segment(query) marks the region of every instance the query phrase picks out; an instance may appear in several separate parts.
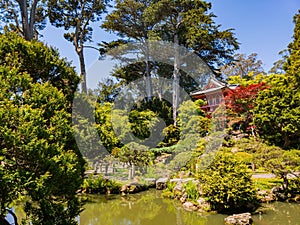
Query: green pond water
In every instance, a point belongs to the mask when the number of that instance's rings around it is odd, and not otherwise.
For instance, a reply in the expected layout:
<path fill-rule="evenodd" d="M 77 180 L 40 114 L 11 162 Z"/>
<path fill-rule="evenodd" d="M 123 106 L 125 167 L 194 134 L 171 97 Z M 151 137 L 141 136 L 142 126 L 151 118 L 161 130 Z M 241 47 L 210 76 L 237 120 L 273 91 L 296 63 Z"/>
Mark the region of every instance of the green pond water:
<path fill-rule="evenodd" d="M 218 214 L 214 215 L 201 215 L 195 212 L 190 212 L 183 210 L 179 203 L 173 200 L 162 198 L 160 191 L 151 190 L 141 193 L 122 197 L 118 195 L 104 196 L 89 196 L 89 202 L 85 205 L 85 209 L 80 216 L 80 225 L 224 225 L 224 218 L 227 216 Z M 267 209 L 262 215 L 253 215 L 254 225 L 300 225 L 300 204 L 282 203 L 278 202 L 266 205 Z"/>

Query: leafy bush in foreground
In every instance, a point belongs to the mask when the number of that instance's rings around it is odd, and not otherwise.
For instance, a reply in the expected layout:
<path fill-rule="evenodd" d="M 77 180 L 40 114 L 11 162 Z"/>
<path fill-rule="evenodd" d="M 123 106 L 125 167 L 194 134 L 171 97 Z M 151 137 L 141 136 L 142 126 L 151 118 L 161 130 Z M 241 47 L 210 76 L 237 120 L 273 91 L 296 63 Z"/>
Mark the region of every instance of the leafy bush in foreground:
<path fill-rule="evenodd" d="M 205 170 L 199 173 L 199 177 L 201 184 L 202 190 L 207 201 L 211 203 L 212 209 L 221 212 L 240 212 L 251 211 L 255 209 L 257 205 L 257 200 L 255 190 L 251 180 L 251 174 L 247 170 L 247 166 L 240 161 L 236 159 L 234 155 L 232 154 L 220 152 L 215 158 L 213 163 Z"/>

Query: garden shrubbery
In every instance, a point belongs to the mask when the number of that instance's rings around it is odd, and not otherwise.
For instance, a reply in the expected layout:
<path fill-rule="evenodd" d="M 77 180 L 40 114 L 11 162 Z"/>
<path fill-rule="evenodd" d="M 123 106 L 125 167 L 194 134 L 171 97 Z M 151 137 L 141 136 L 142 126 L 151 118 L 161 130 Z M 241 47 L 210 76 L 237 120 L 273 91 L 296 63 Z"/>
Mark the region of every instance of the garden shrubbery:
<path fill-rule="evenodd" d="M 104 194 L 119 194 L 122 184 L 114 180 L 107 179 L 100 175 L 96 177 L 93 176 L 95 175 L 90 175 L 88 178 L 84 179 L 82 186 L 82 188 L 83 192 L 91 194 L 97 194 L 95 193 Z"/>
<path fill-rule="evenodd" d="M 221 152 L 216 155 L 216 157 L 212 164 L 206 169 L 202 171 L 198 174 L 200 180 L 202 191 L 204 196 L 211 205 L 213 210 L 221 212 L 243 212 L 248 210 L 252 211 L 256 209 L 257 203 L 256 192 L 252 183 L 251 176 L 247 169 L 247 166 L 236 158 L 233 154 Z"/>

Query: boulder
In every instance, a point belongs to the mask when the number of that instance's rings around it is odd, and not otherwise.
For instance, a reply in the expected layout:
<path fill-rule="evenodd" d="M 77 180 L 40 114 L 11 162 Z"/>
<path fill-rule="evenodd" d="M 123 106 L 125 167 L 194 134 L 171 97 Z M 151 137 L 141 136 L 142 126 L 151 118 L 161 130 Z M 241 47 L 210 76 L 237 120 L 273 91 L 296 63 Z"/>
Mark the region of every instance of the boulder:
<path fill-rule="evenodd" d="M 199 210 L 200 208 L 200 211 L 209 211 L 211 210 L 211 206 L 209 202 L 208 202 L 203 198 L 200 197 L 197 201 L 197 206 Z"/>
<path fill-rule="evenodd" d="M 156 179 L 154 178 L 145 178 L 145 180 L 149 188 L 155 188 L 156 186 Z"/>
<path fill-rule="evenodd" d="M 182 205 L 184 209 L 188 210 L 189 211 L 196 211 L 197 209 L 197 207 L 191 202 L 184 202 L 186 203 L 182 203 L 184 204 Z"/>
<path fill-rule="evenodd" d="M 175 185 L 174 190 L 174 192 L 178 191 L 176 192 L 182 192 L 183 188 L 183 186 L 181 182 L 179 182 Z"/>
<path fill-rule="evenodd" d="M 271 193 L 275 195 L 279 194 L 277 193 L 282 193 L 283 191 L 282 187 L 276 186 L 277 187 L 273 187 L 271 190 Z"/>
<path fill-rule="evenodd" d="M 180 199 L 180 200 L 182 203 L 186 202 L 187 197 L 187 193 L 185 192 Z"/>
<path fill-rule="evenodd" d="M 147 186 L 136 182 L 128 184 L 122 186 L 120 190 L 121 194 L 123 195 L 127 193 L 134 194 L 132 193 L 136 193 L 147 190 Z"/>
<path fill-rule="evenodd" d="M 230 216 L 229 216 L 224 219 L 225 225 L 251 225 L 253 222 L 253 220 L 250 213 L 244 213 L 240 214 L 234 214 Z"/>
<path fill-rule="evenodd" d="M 265 203 L 266 202 L 271 202 L 276 200 L 275 195 L 272 193 L 267 192 L 269 191 L 263 190 L 259 190 L 257 193 L 257 195 L 261 202 Z"/>
<path fill-rule="evenodd" d="M 274 187 L 271 189 L 271 193 L 278 199 L 276 200 L 283 201 L 287 200 L 288 197 L 284 194 L 284 189 L 281 187 L 280 187 L 276 186 L 278 187 Z"/>
<path fill-rule="evenodd" d="M 167 184 L 168 178 L 158 178 L 160 179 L 156 180 L 156 189 L 158 190 L 162 190 L 166 188 Z"/>

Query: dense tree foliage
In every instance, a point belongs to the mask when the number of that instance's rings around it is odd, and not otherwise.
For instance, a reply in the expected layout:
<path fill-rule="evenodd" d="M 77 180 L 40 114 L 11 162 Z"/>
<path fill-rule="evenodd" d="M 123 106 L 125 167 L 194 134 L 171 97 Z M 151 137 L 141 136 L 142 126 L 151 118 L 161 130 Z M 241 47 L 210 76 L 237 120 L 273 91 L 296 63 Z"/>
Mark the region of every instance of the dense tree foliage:
<path fill-rule="evenodd" d="M 221 66 L 223 61 L 230 61 L 232 58 L 232 53 L 239 47 L 231 31 L 231 30 L 220 31 L 219 27 L 213 20 L 214 15 L 210 12 L 211 4 L 201 0 L 193 1 L 180 0 L 176 1 L 164 0 L 154 2 L 147 10 L 148 21 L 157 21 L 154 30 L 163 41 L 170 41 L 174 43 L 173 75 L 172 74 L 173 84 L 173 88 L 172 92 L 173 98 L 173 115 L 174 125 L 176 125 L 177 111 L 180 97 L 179 96 L 179 83 L 181 74 L 180 70 L 182 63 L 179 46 L 183 46 L 190 49 L 212 68 L 215 69 L 215 65 Z"/>
<path fill-rule="evenodd" d="M 97 102 L 101 103 L 110 102 L 112 103 L 116 98 L 121 88 L 121 84 L 117 82 L 115 82 L 112 78 L 108 78 L 101 81 L 99 82 L 96 89 L 93 91 L 94 93 L 97 97 Z"/>
<path fill-rule="evenodd" d="M 144 110 L 140 111 L 136 110 L 131 110 L 129 113 L 125 110 L 114 109 L 112 103 L 107 102 L 103 104 L 97 104 L 96 107 L 95 116 L 96 128 L 102 143 L 110 153 L 115 148 L 119 148 L 131 142 L 136 142 L 142 144 L 145 140 L 144 144 L 148 143 L 149 145 L 158 140 L 146 139 L 153 135 L 158 135 L 154 132 L 158 122 L 157 115 L 153 111 L 149 110 Z"/>
<path fill-rule="evenodd" d="M 262 82 L 261 82 L 257 84 L 251 84 L 247 86 L 239 86 L 235 89 L 234 90 L 230 90 L 226 97 L 225 96 L 225 101 L 226 107 L 234 113 L 243 118 L 244 128 L 246 129 L 250 128 L 249 125 L 252 121 L 252 119 L 253 115 L 252 110 L 256 104 L 255 100 L 259 93 L 261 91 L 267 88 L 266 84 Z M 252 132 L 254 135 L 253 128 L 251 126 Z"/>
<path fill-rule="evenodd" d="M 52 75 L 58 82 L 61 70 L 63 75 L 72 75 L 73 70 L 68 67 L 67 63 L 60 59 L 55 51 L 37 42 L 27 42 L 14 35 L 1 36 L 2 57 L 0 68 L 0 102 L 1 106 L 0 113 L 0 125 L 1 129 L 0 140 L 0 157 L 1 203 L 0 210 L 1 218 L 5 213 L 7 208 L 12 206 L 13 201 L 24 196 L 24 209 L 28 218 L 35 224 L 76 224 L 75 218 L 80 212 L 80 203 L 76 193 L 81 184 L 84 162 L 78 150 L 73 136 L 70 113 L 67 111 L 69 103 L 64 94 L 64 85 L 60 90 L 51 84 Z M 30 65 L 28 61 L 33 54 L 40 55 L 39 64 L 33 60 Z M 50 70 L 48 80 L 44 71 L 48 71 L 50 65 L 57 70 L 57 74 Z M 35 70 L 42 75 L 37 80 L 33 79 L 40 74 L 34 74 Z M 72 94 L 69 89 L 67 93 Z"/>
<path fill-rule="evenodd" d="M 217 69 L 216 66 L 219 66 L 232 60 L 233 58 L 232 53 L 238 48 L 238 44 L 231 29 L 220 31 L 220 26 L 215 23 L 214 19 L 215 15 L 209 11 L 211 8 L 211 4 L 205 1 L 199 0 L 195 1 L 183 0 L 174 1 L 168 0 L 163 0 L 161 1 L 156 1 L 148 8 L 147 13 L 149 20 L 156 21 L 155 31 L 162 40 L 170 41 L 176 44 L 190 48 L 213 69 Z"/>
<path fill-rule="evenodd" d="M 289 148 L 293 145 L 299 147 L 298 140 L 300 136 L 300 93 L 299 89 L 300 85 L 300 56 L 299 52 L 300 38 L 299 32 L 300 28 L 300 14 L 297 14 L 294 19 L 295 24 L 294 35 L 294 40 L 289 46 L 290 55 L 288 56 L 287 61 L 284 65 L 284 68 L 287 74 L 281 75 L 274 75 L 269 78 L 270 88 L 260 93 L 257 99 L 257 106 L 254 110 L 255 114 L 255 125 L 258 126 L 261 136 L 269 141 L 285 148 Z"/>
<path fill-rule="evenodd" d="M 143 166 L 148 165 L 152 165 L 154 159 L 154 155 L 146 146 L 142 145 L 139 144 L 135 142 L 132 142 L 122 147 L 118 153 L 118 155 L 119 159 L 123 162 L 129 163 L 130 165 Z"/>
<path fill-rule="evenodd" d="M 209 131 L 209 120 L 204 113 L 204 112 L 198 109 L 195 103 L 190 100 L 183 102 L 179 108 L 178 123 L 178 125 L 180 130 L 181 138 L 185 138 L 189 136 L 190 135 L 196 135 L 200 137 L 202 137 L 206 135 Z"/>
<path fill-rule="evenodd" d="M 267 84 L 271 87 L 261 92 L 258 96 L 256 100 L 256 106 L 253 110 L 254 120 L 254 124 L 261 137 L 270 142 L 288 149 L 292 145 L 297 145 L 298 143 L 297 138 L 299 138 L 299 123 L 300 110 L 299 99 L 300 99 L 298 87 L 291 89 L 294 84 L 289 83 L 287 75 L 271 75 L 268 79 L 269 82 Z"/>
<path fill-rule="evenodd" d="M 49 48 L 43 44 L 37 41 L 29 42 L 13 33 L 7 33 L 0 36 L 0 59 L 1 63 L 9 68 L 16 70 L 20 73 L 24 73 L 29 74 L 32 79 L 32 82 L 45 83 L 47 82 L 63 92 L 66 97 L 71 104 L 73 97 L 78 85 L 79 79 L 75 71 L 68 62 L 60 58 L 58 51 L 53 48 Z"/>
<path fill-rule="evenodd" d="M 152 1 L 148 0 L 117 0 L 113 11 L 106 17 L 105 21 L 101 26 L 108 31 L 112 31 L 114 32 L 125 41 L 135 42 L 141 44 L 141 49 L 139 49 L 144 58 L 142 62 L 132 64 L 131 66 L 137 66 L 139 69 L 139 71 L 145 79 L 146 95 L 148 99 L 151 99 L 152 93 L 152 86 L 150 76 L 150 65 L 148 40 L 151 39 L 151 32 L 155 23 L 156 22 L 148 21 L 146 19 L 145 11 Z"/>
<path fill-rule="evenodd" d="M 191 86 L 192 81 L 187 79 L 181 79 L 181 73 L 180 68 L 183 63 L 179 51 L 179 46 L 183 46 L 191 49 L 210 66 L 214 68 L 217 65 L 221 65 L 225 62 L 232 60 L 233 51 L 239 47 L 231 30 L 220 31 L 219 27 L 213 20 L 214 15 L 208 12 L 212 6 L 204 1 L 172 1 L 165 0 L 161 1 L 118 1 L 115 10 L 107 16 L 103 26 L 105 29 L 116 32 L 119 36 L 128 40 L 142 43 L 145 49 L 140 49 L 144 54 L 145 62 L 130 64 L 121 75 L 125 75 L 125 79 L 131 79 L 139 74 L 146 77 L 146 87 L 147 97 L 152 91 L 152 87 L 149 79 L 151 70 L 155 75 L 162 75 L 172 77 L 173 81 L 173 121 L 175 125 L 177 121 L 176 119 L 179 100 L 179 84 L 183 84 L 186 82 L 187 87 Z M 149 63 L 148 46 L 147 40 L 160 40 L 173 42 L 175 49 L 174 58 L 172 68 L 166 66 L 159 63 Z M 131 70 L 138 71 L 134 73 L 130 73 Z M 159 68 L 163 66 L 163 69 Z"/>

